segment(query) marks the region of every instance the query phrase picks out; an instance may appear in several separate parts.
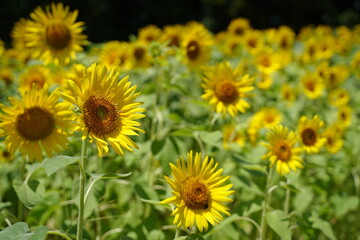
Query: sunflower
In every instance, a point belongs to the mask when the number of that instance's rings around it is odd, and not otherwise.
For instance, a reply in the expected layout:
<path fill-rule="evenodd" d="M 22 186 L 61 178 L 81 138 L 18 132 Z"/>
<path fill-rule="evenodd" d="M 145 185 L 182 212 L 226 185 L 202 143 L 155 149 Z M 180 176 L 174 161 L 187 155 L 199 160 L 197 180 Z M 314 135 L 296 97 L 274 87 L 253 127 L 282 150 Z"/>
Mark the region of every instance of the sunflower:
<path fill-rule="evenodd" d="M 129 43 L 125 42 L 115 41 L 111 41 L 105 43 L 102 50 L 99 55 L 100 63 L 105 65 L 108 69 L 115 67 L 119 70 L 129 70 L 131 67 L 131 51 Z"/>
<path fill-rule="evenodd" d="M 342 65 L 337 65 L 335 66 L 331 66 L 328 71 L 328 73 L 325 79 L 326 87 L 330 89 L 331 89 L 335 88 L 347 79 L 349 74 L 348 68 Z"/>
<path fill-rule="evenodd" d="M 13 47 L 18 50 L 23 55 L 19 58 L 23 59 L 23 63 L 30 59 L 31 55 L 31 53 L 30 49 L 26 47 L 26 37 L 27 27 L 30 21 L 31 20 L 21 18 L 18 22 L 15 23 L 13 28 L 11 32 L 12 42 Z"/>
<path fill-rule="evenodd" d="M 292 29 L 286 26 L 280 26 L 275 35 L 275 39 L 274 39 L 276 43 L 279 47 L 280 49 L 287 50 L 291 49 L 293 45 L 295 37 L 295 34 Z"/>
<path fill-rule="evenodd" d="M 274 72 L 280 68 L 281 67 L 280 62 L 280 60 L 277 54 L 273 52 L 273 50 L 269 48 L 263 48 L 255 57 L 255 64 L 257 68 L 261 73 L 270 74 Z"/>
<path fill-rule="evenodd" d="M 255 88 L 251 85 L 254 80 L 247 75 L 241 76 L 239 69 L 233 70 L 228 62 L 224 62 L 218 64 L 214 66 L 209 67 L 205 72 L 205 76 L 203 79 L 202 87 L 205 89 L 205 93 L 201 97 L 206 100 L 215 107 L 216 112 L 226 114 L 227 111 L 231 116 L 235 116 L 239 111 L 243 113 L 251 106 L 243 99 L 250 96 L 249 92 Z"/>
<path fill-rule="evenodd" d="M 319 75 L 312 73 L 308 73 L 304 75 L 301 80 L 302 88 L 305 95 L 310 99 L 316 99 L 320 97 L 323 94 L 325 86 L 322 79 L 319 76 Z"/>
<path fill-rule="evenodd" d="M 273 82 L 273 78 L 272 78 L 271 74 L 268 74 L 259 72 L 257 75 L 258 83 L 257 81 L 257 86 L 259 89 L 263 89 L 263 90 L 267 89 L 271 87 Z"/>
<path fill-rule="evenodd" d="M 135 41 L 137 42 L 131 43 L 131 56 L 130 58 L 132 62 L 131 63 L 132 68 L 147 68 L 151 66 L 153 60 L 151 55 L 148 50 L 147 45 L 146 43 L 138 41 Z"/>
<path fill-rule="evenodd" d="M 223 128 L 223 147 L 225 150 L 229 150 L 232 143 L 236 143 L 239 148 L 240 145 L 240 147 L 244 146 L 246 138 L 245 132 L 243 130 L 239 129 L 238 130 L 234 124 L 228 124 L 230 125 L 225 125 Z"/>
<path fill-rule="evenodd" d="M 320 148 L 325 144 L 326 140 L 320 133 L 320 129 L 323 127 L 324 123 L 317 114 L 312 119 L 308 119 L 305 115 L 299 120 L 298 127 L 298 131 L 301 141 L 304 150 L 308 153 L 315 153 L 319 152 Z"/>
<path fill-rule="evenodd" d="M 181 44 L 181 47 L 185 62 L 190 68 L 194 68 L 198 67 L 204 63 L 209 60 L 211 51 L 210 48 L 213 44 L 213 40 L 212 36 L 205 26 L 199 23 L 195 22 L 191 22 L 185 26 L 183 40 Z"/>
<path fill-rule="evenodd" d="M 46 64 L 52 62 L 56 64 L 69 64 L 71 59 L 75 59 L 75 54 L 83 50 L 82 45 L 87 45 L 86 36 L 82 34 L 84 22 L 75 22 L 79 11 L 70 12 L 68 6 L 64 7 L 62 3 L 57 4 L 53 3 L 47 6 L 45 11 L 39 7 L 34 10 L 30 15 L 32 19 L 28 24 L 27 29 L 26 27 L 27 32 L 25 37 L 26 41 L 26 46 L 32 49 L 34 53 L 34 57 L 43 60 Z"/>
<path fill-rule="evenodd" d="M 258 121 L 259 125 L 265 128 L 267 128 L 269 129 L 274 127 L 280 123 L 282 119 L 282 116 L 280 112 L 276 108 L 270 107 L 264 107 L 266 108 L 262 108 L 259 112 L 255 113 L 253 117 L 253 121 Z"/>
<path fill-rule="evenodd" d="M 58 102 L 57 90 L 54 90 L 49 96 L 46 88 L 39 89 L 34 88 L 22 94 L 22 99 L 11 97 L 9 99 L 12 106 L 0 105 L 3 111 L 0 115 L 0 127 L 3 131 L 2 137 L 6 135 L 5 144 L 12 156 L 18 148 L 24 157 L 28 156 L 30 161 L 34 159 L 42 161 L 42 149 L 45 150 L 47 156 L 50 158 L 53 152 L 58 152 L 65 147 L 71 126 L 70 122 L 71 114 L 68 103 Z"/>
<path fill-rule="evenodd" d="M 337 152 L 342 148 L 343 144 L 342 136 L 343 132 L 340 126 L 336 126 L 336 124 L 329 126 L 328 127 L 324 132 L 323 135 L 326 139 L 326 141 L 325 146 L 328 152 L 333 154 Z"/>
<path fill-rule="evenodd" d="M 350 99 L 348 91 L 342 88 L 338 88 L 331 91 L 328 96 L 329 97 L 329 101 L 331 105 L 339 107 L 348 104 L 348 103 Z"/>
<path fill-rule="evenodd" d="M 240 55 L 240 50 L 242 46 L 242 39 L 241 37 L 236 35 L 232 35 L 228 34 L 224 40 L 223 48 L 223 52 L 228 56 L 235 56 Z"/>
<path fill-rule="evenodd" d="M 343 105 L 345 106 L 341 106 L 338 110 L 337 115 L 338 122 L 341 123 L 342 126 L 345 127 L 345 128 L 350 126 L 352 121 L 352 108 L 349 106 L 347 105 Z"/>
<path fill-rule="evenodd" d="M 149 25 L 144 27 L 140 29 L 139 28 L 138 35 L 138 40 L 146 42 L 146 43 L 150 43 L 150 42 L 159 40 L 159 39 L 161 35 L 161 29 L 154 25 Z"/>
<path fill-rule="evenodd" d="M 261 31 L 257 30 L 250 30 L 246 32 L 242 38 L 243 40 L 243 45 L 248 52 L 253 55 L 259 52 L 264 46 L 264 38 Z"/>
<path fill-rule="evenodd" d="M 164 177 L 171 187 L 173 191 L 174 196 L 162 201 L 161 204 L 168 204 L 173 203 L 177 207 L 170 215 L 175 216 L 174 223 L 179 227 L 183 226 L 186 228 L 196 225 L 201 232 L 209 227 L 208 222 L 214 225 L 224 219 L 220 213 L 230 215 L 229 208 L 224 205 L 223 202 L 232 202 L 232 199 L 227 198 L 235 192 L 231 190 L 233 184 L 222 185 L 231 177 L 227 176 L 222 176 L 223 169 L 217 169 L 219 164 L 206 156 L 202 161 L 201 153 L 196 153 L 194 157 L 191 150 L 187 155 L 186 162 L 182 157 L 178 159 L 176 165 L 170 163 L 173 179 L 166 176 Z"/>
<path fill-rule="evenodd" d="M 34 87 L 37 88 L 42 88 L 46 85 L 50 87 L 51 87 L 50 71 L 48 68 L 41 65 L 35 65 L 28 67 L 25 71 L 25 72 L 20 75 L 20 82 L 19 91 L 22 92 L 28 91 Z"/>
<path fill-rule="evenodd" d="M 112 146 L 117 154 L 124 155 L 123 148 L 129 151 L 133 151 L 132 148 L 139 148 L 128 136 L 133 135 L 139 135 L 135 132 L 145 132 L 139 128 L 140 124 L 136 120 L 144 117 L 145 115 L 140 113 L 146 110 L 139 107 L 142 103 L 135 101 L 140 92 L 135 93 L 136 86 L 130 87 L 130 83 L 127 76 L 118 81 L 120 73 L 113 70 L 108 73 L 106 66 L 98 66 L 94 64 L 85 71 L 83 81 L 78 85 L 73 81 L 69 79 L 69 86 L 71 90 L 71 94 L 61 93 L 64 98 L 79 108 L 81 114 L 75 116 L 74 121 L 78 123 L 73 131 L 82 131 L 84 140 L 88 134 L 91 142 L 95 141 L 98 151 L 100 157 L 109 151 L 108 146 L 108 142 Z"/>
<path fill-rule="evenodd" d="M 303 161 L 299 156 L 303 150 L 300 148 L 295 146 L 297 139 L 296 134 L 292 131 L 289 132 L 288 128 L 281 125 L 277 125 L 268 132 L 267 137 L 268 143 L 262 143 L 268 149 L 268 153 L 263 156 L 263 158 L 269 158 L 270 162 L 270 168 L 276 163 L 276 171 L 281 175 L 288 174 L 290 170 L 296 171 L 300 168 L 303 168 L 302 161 Z"/>
<path fill-rule="evenodd" d="M 179 48 L 182 40 L 183 30 L 184 27 L 181 25 L 177 24 L 175 25 L 171 25 L 165 26 L 162 34 L 160 38 L 161 42 L 167 42 L 167 45 L 170 47 L 175 47 Z"/>
<path fill-rule="evenodd" d="M 11 85 L 9 84 L 13 83 L 14 79 L 14 75 L 12 69 L 9 67 L 3 67 L 1 68 L 0 69 L 0 80 L 3 80 L 4 81 L 6 85 Z"/>
<path fill-rule="evenodd" d="M 230 34 L 242 36 L 249 30 L 251 30 L 251 26 L 249 20 L 245 18 L 237 18 L 233 20 L 232 20 L 228 26 L 227 30 Z"/>
<path fill-rule="evenodd" d="M 281 99 L 282 99 L 288 103 L 290 105 L 295 101 L 296 97 L 296 90 L 290 85 L 286 83 L 282 85 L 281 90 Z"/>

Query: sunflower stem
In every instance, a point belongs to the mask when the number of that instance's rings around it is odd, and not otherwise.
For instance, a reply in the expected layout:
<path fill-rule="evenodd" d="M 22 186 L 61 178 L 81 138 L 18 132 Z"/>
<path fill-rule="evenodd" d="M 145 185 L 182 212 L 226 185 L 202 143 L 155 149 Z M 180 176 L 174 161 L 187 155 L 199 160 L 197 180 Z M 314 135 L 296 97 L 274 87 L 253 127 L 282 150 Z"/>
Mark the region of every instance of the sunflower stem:
<path fill-rule="evenodd" d="M 85 164 L 87 145 L 87 136 L 86 138 L 82 140 L 81 158 L 78 162 L 80 170 L 80 174 L 79 193 L 79 209 L 78 218 L 77 235 L 76 239 L 78 240 L 82 240 L 83 238 L 83 226 L 84 210 L 85 182 L 86 178 L 85 171 Z"/>
<path fill-rule="evenodd" d="M 267 176 L 267 180 L 265 190 L 264 202 L 263 202 L 261 218 L 260 233 L 260 238 L 261 240 L 265 240 L 266 238 L 266 234 L 267 226 L 265 217 L 266 217 L 267 210 L 268 206 L 268 202 L 270 201 L 270 191 L 269 193 L 270 185 L 270 181 L 272 177 L 274 169 L 275 168 L 271 167 L 270 168 L 269 172 Z"/>
<path fill-rule="evenodd" d="M 287 216 L 289 212 L 290 193 L 291 194 L 289 187 L 286 190 L 285 202 L 284 207 L 284 211 Z M 288 179 L 287 178 L 287 182 L 288 186 L 290 184 L 290 180 Z"/>
<path fill-rule="evenodd" d="M 176 228 L 175 235 L 174 239 L 178 238 L 180 235 L 180 229 L 178 228 Z"/>

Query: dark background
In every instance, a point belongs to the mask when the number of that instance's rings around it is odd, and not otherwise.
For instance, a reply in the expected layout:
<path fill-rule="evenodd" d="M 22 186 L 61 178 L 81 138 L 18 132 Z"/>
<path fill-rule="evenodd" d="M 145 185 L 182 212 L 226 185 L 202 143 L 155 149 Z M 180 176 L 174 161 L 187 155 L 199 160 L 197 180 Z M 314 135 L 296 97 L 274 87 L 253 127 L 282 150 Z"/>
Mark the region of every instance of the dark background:
<path fill-rule="evenodd" d="M 234 0 L 118 0 L 90 0 L 84 1 L 64 0 L 63 3 L 70 6 L 71 10 L 79 9 L 78 21 L 83 21 L 87 24 L 85 32 L 91 42 L 97 43 L 112 40 L 127 40 L 130 34 L 137 34 L 138 29 L 149 24 L 154 24 L 160 27 L 177 23 L 184 24 L 192 19 L 202 22 L 214 33 L 225 30 L 231 19 L 238 17 L 247 17 L 254 28 L 262 29 L 282 25 L 287 25 L 297 31 L 303 26 L 311 24 L 326 24 L 331 26 L 346 25 L 350 27 L 360 23 L 360 0 Z M 9 46 L 11 41 L 10 32 L 15 22 L 22 17 L 29 18 L 29 14 L 38 6 L 44 7 L 52 2 L 44 0 L 0 0 L 0 37 Z"/>

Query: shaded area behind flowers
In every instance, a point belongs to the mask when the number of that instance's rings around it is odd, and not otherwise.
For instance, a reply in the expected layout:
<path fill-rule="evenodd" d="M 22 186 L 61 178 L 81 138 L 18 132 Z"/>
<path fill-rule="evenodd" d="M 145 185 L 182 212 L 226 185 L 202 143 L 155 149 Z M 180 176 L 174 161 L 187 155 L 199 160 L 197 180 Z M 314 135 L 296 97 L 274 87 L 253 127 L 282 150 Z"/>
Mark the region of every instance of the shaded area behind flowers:
<path fill-rule="evenodd" d="M 226 0 L 188 0 L 184 1 L 176 0 L 157 0 L 153 1 L 143 0 L 128 1 L 106 0 L 72 1 L 66 0 L 53 2 L 62 2 L 67 5 L 71 5 L 71 10 L 79 9 L 79 20 L 86 22 L 87 28 L 85 32 L 91 42 L 102 42 L 112 40 L 128 40 L 128 36 L 132 34 L 136 35 L 138 29 L 148 24 L 154 24 L 160 27 L 171 24 L 183 24 L 192 20 L 203 22 L 211 31 L 216 32 L 225 29 L 232 19 L 238 17 L 247 17 L 255 28 L 261 28 L 276 27 L 282 25 L 288 25 L 296 31 L 303 26 L 311 24 L 325 24 L 333 26 L 342 25 L 352 26 L 360 22 L 360 0 L 351 0 L 339 1 L 333 0 L 325 1 L 321 0 L 289 1 L 280 0 L 272 1 L 261 1 L 240 0 L 236 1 Z M 29 18 L 29 13 L 39 6 L 43 7 L 53 1 L 46 0 L 16 0 L 12 1 L 0 1 L 0 21 L 3 25 L 0 29 L 0 38 L 10 45 L 10 32 L 13 24 L 21 18 Z"/>

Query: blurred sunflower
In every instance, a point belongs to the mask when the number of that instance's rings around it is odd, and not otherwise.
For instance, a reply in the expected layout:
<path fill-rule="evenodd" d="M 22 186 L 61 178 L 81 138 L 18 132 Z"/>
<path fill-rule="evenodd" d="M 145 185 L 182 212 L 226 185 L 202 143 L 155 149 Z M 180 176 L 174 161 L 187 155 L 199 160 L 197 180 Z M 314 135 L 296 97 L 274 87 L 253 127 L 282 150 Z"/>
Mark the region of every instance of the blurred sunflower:
<path fill-rule="evenodd" d="M 233 20 L 232 20 L 228 26 L 227 30 L 230 34 L 242 36 L 249 30 L 251 29 L 250 23 L 248 19 L 244 18 L 237 18 Z"/>
<path fill-rule="evenodd" d="M 0 80 L 3 80 L 4 81 L 6 85 L 8 85 L 12 83 L 13 83 L 14 79 L 14 75 L 12 69 L 10 67 L 6 67 L 4 66 L 0 68 Z"/>
<path fill-rule="evenodd" d="M 275 53 L 274 53 L 272 49 L 268 48 L 263 48 L 255 57 L 255 64 L 258 70 L 263 73 L 268 74 L 270 74 L 274 72 L 280 68 L 281 67 L 278 55 Z"/>
<path fill-rule="evenodd" d="M 324 80 L 325 80 L 326 86 L 328 89 L 332 89 L 335 88 L 346 80 L 349 75 L 349 73 L 348 68 L 342 65 L 337 65 L 335 66 L 331 66 L 328 71 L 328 73 Z"/>
<path fill-rule="evenodd" d="M 333 90 L 328 94 L 330 104 L 337 107 L 346 105 L 349 101 L 350 99 L 348 91 L 342 88 L 338 88 Z"/>
<path fill-rule="evenodd" d="M 99 55 L 99 59 L 101 64 L 104 64 L 107 68 L 111 68 L 116 67 L 117 70 L 127 70 L 131 69 L 131 49 L 129 43 L 125 42 L 115 41 L 111 41 L 105 43 L 102 50 Z"/>
<path fill-rule="evenodd" d="M 223 202 L 232 202 L 232 199 L 227 198 L 235 192 L 231 190 L 232 184 L 222 185 L 231 177 L 227 176 L 222 176 L 223 169 L 218 169 L 218 164 L 212 159 L 209 160 L 208 155 L 202 160 L 201 153 L 196 153 L 194 157 L 191 150 L 187 155 L 186 162 L 182 157 L 178 159 L 176 165 L 170 163 L 173 179 L 166 176 L 164 177 L 171 187 L 173 191 L 174 196 L 162 201 L 161 204 L 168 204 L 173 203 L 177 207 L 170 215 L 175 216 L 174 223 L 179 227 L 183 226 L 186 228 L 196 225 L 200 232 L 209 228 L 208 222 L 214 225 L 224 219 L 220 213 L 230 215 L 229 208 L 224 205 Z"/>
<path fill-rule="evenodd" d="M 205 26 L 199 23 L 195 22 L 191 22 L 185 26 L 183 40 L 181 44 L 181 48 L 183 53 L 185 63 L 191 68 L 196 68 L 208 61 L 210 57 L 210 48 L 213 44 L 213 40 L 212 36 Z"/>
<path fill-rule="evenodd" d="M 8 163 L 13 161 L 14 159 L 13 153 L 12 155 L 8 150 L 4 149 L 0 149 L 0 163 Z"/>
<path fill-rule="evenodd" d="M 34 159 L 42 161 L 42 149 L 45 150 L 47 156 L 50 158 L 53 152 L 59 152 L 68 142 L 67 138 L 72 127 L 70 123 L 71 113 L 68 103 L 63 103 L 58 101 L 57 89 L 49 95 L 46 88 L 39 89 L 34 88 L 22 94 L 22 100 L 11 96 L 9 99 L 12 106 L 7 106 L 0 104 L 3 111 L 0 115 L 0 127 L 3 131 L 2 137 L 6 135 L 5 144 L 12 156 L 18 148 L 24 157 L 28 156 L 30 161 Z"/>
<path fill-rule="evenodd" d="M 132 68 L 147 68 L 151 66 L 152 62 L 152 57 L 148 50 L 147 45 L 146 43 L 138 41 L 135 41 L 137 42 L 131 43 L 131 53 L 132 53 L 130 58 L 131 60 L 131 64 Z"/>
<path fill-rule="evenodd" d="M 20 76 L 19 92 L 23 92 L 28 91 L 33 88 L 43 88 L 46 84 L 49 88 L 51 85 L 50 71 L 48 68 L 41 65 L 35 65 L 28 67 Z"/>
<path fill-rule="evenodd" d="M 294 147 L 297 141 L 297 137 L 295 133 L 287 128 L 281 125 L 277 125 L 269 131 L 267 135 L 267 139 L 268 143 L 262 143 L 268 149 L 268 153 L 261 158 L 269 158 L 270 164 L 270 168 L 276 164 L 276 171 L 281 175 L 288 174 L 290 170 L 296 171 L 300 168 L 303 168 L 302 162 L 303 160 L 298 156 L 302 153 L 302 149 L 298 147 Z"/>
<path fill-rule="evenodd" d="M 243 113 L 250 107 L 247 101 L 243 100 L 251 95 L 248 92 L 253 90 L 255 88 L 252 85 L 253 79 L 247 75 L 241 76 L 239 69 L 233 70 L 228 62 L 224 62 L 207 68 L 203 80 L 202 86 L 205 92 L 201 97 L 206 100 L 215 107 L 216 112 L 226 114 L 227 111 L 231 116 L 235 116 L 239 111 Z"/>
<path fill-rule="evenodd" d="M 161 29 L 154 25 L 149 25 L 139 29 L 138 34 L 138 40 L 143 41 L 149 44 L 150 42 L 154 41 L 158 41 L 162 33 Z"/>
<path fill-rule="evenodd" d="M 312 73 L 306 73 L 301 79 L 301 83 L 304 94 L 310 99 L 316 99 L 320 97 L 323 94 L 325 86 L 322 79 L 319 76 L 319 75 Z"/>
<path fill-rule="evenodd" d="M 301 117 L 298 124 L 298 133 L 300 137 L 303 148 L 307 153 L 315 153 L 319 152 L 320 148 L 325 144 L 326 140 L 320 133 L 320 129 L 324 126 L 324 123 L 317 114 L 311 119 L 309 119 L 305 116 Z"/>
<path fill-rule="evenodd" d="M 272 86 L 273 80 L 270 74 L 263 73 L 259 72 L 257 75 L 257 79 L 258 79 L 257 83 L 257 87 L 264 90 L 270 88 Z"/>
<path fill-rule="evenodd" d="M 31 58 L 31 50 L 27 47 L 26 46 L 26 37 L 27 27 L 30 21 L 31 20 L 21 18 L 18 22 L 15 23 L 13 28 L 11 32 L 12 42 L 13 47 L 18 50 L 19 54 L 22 55 L 20 58 L 23 62 L 25 62 Z"/>
<path fill-rule="evenodd" d="M 59 4 L 52 3 L 51 6 L 46 6 L 46 11 L 39 7 L 34 10 L 29 16 L 33 19 L 28 22 L 26 35 L 25 36 L 26 46 L 32 49 L 35 58 L 39 58 L 46 63 L 54 62 L 56 64 L 69 64 L 71 59 L 75 59 L 75 54 L 83 50 L 82 45 L 87 45 L 86 36 L 82 34 L 84 22 L 75 22 L 79 11 L 70 12 L 68 6 L 64 7 L 62 3 L 57 3 Z"/>
<path fill-rule="evenodd" d="M 238 130 L 234 124 L 228 124 L 223 127 L 223 147 L 225 150 L 229 150 L 232 143 L 236 143 L 239 148 L 239 146 L 241 147 L 245 145 L 246 137 L 245 133 L 243 130 L 239 129 Z"/>
<path fill-rule="evenodd" d="M 336 123 L 335 125 L 331 125 L 327 127 L 328 128 L 324 131 L 323 135 L 326 139 L 325 146 L 328 152 L 333 154 L 337 152 L 342 148 L 343 144 L 342 136 L 342 132 L 340 129 L 341 127 L 336 126 Z"/>
<path fill-rule="evenodd" d="M 281 86 L 281 99 L 287 102 L 287 104 L 291 105 L 295 100 L 296 98 L 296 91 L 292 86 L 287 83 L 286 83 Z"/>
<path fill-rule="evenodd" d="M 242 39 L 240 36 L 234 35 L 230 35 L 230 34 L 225 37 L 223 47 L 223 52 L 228 56 L 235 56 L 240 55 L 240 50 L 242 46 Z"/>
<path fill-rule="evenodd" d="M 280 26 L 277 30 L 275 35 L 275 39 L 276 44 L 280 49 L 284 50 L 288 50 L 292 48 L 294 42 L 295 36 L 295 34 L 292 29 L 286 26 Z"/>
<path fill-rule="evenodd" d="M 253 55 L 257 53 L 264 48 L 264 38 L 261 31 L 257 30 L 250 30 L 246 32 L 242 38 L 242 43 L 244 47 L 249 53 Z"/>
<path fill-rule="evenodd" d="M 84 140 L 88 134 L 90 141 L 95 141 L 98 151 L 100 157 L 108 152 L 108 142 L 112 146 L 117 154 L 124 155 L 123 148 L 132 152 L 132 148 L 139 148 L 128 136 L 134 135 L 138 136 L 137 132 L 145 132 L 139 128 L 140 124 L 136 120 L 144 117 L 145 115 L 141 113 L 146 110 L 139 107 L 142 103 L 135 101 L 140 92 L 135 93 L 136 86 L 129 87 L 132 83 L 128 81 L 128 75 L 119 81 L 118 80 L 120 73 L 112 70 L 109 74 L 105 66 L 97 66 L 93 64 L 85 71 L 83 81 L 78 85 L 73 81 L 69 79 L 69 86 L 71 90 L 71 94 L 61 93 L 64 98 L 78 107 L 82 114 L 75 116 L 74 121 L 78 123 L 73 131 L 81 131 L 83 135 Z"/>
<path fill-rule="evenodd" d="M 349 127 L 351 125 L 352 119 L 352 108 L 350 106 L 346 105 L 343 106 L 342 106 L 338 109 L 337 116 L 338 122 L 344 127 Z"/>
<path fill-rule="evenodd" d="M 160 38 L 161 42 L 167 42 L 167 45 L 170 47 L 175 47 L 179 48 L 182 41 L 183 29 L 184 27 L 181 25 L 177 24 L 175 25 L 171 25 L 165 26 L 161 36 Z"/>
<path fill-rule="evenodd" d="M 281 115 L 280 111 L 275 108 L 271 107 L 264 107 L 266 108 L 262 108 L 259 112 L 255 113 L 253 117 L 253 121 L 258 121 L 259 125 L 265 128 L 267 128 L 269 129 L 274 127 L 280 123 L 282 119 L 282 115 Z"/>

